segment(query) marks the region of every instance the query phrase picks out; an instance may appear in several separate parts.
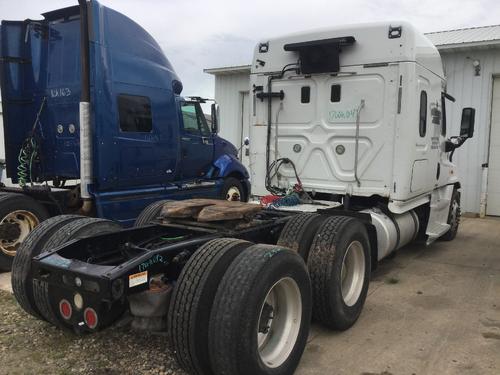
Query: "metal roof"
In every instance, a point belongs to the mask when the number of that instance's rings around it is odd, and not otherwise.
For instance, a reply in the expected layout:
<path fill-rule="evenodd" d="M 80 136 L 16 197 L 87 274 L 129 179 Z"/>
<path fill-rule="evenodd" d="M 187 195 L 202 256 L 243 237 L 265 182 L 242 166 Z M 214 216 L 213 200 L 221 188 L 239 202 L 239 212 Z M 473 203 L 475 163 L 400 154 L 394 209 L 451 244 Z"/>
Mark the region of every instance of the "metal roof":
<path fill-rule="evenodd" d="M 231 74 L 250 73 L 251 65 L 237 65 L 239 66 L 235 66 L 221 67 L 204 69 L 203 72 L 210 74 L 217 75 L 226 75 Z"/>
<path fill-rule="evenodd" d="M 475 48 L 491 48 L 500 47 L 500 25 L 485 26 L 441 31 L 425 33 L 426 37 L 436 46 L 439 51 L 452 51 L 460 49 Z M 233 74 L 250 73 L 251 65 L 241 65 L 237 66 L 221 67 L 216 68 L 204 69 L 204 72 L 215 75 L 224 75 Z"/>
<path fill-rule="evenodd" d="M 486 48 L 500 45 L 500 25 L 488 26 L 476 27 L 452 30 L 433 32 L 427 33 L 425 34 L 439 50 L 462 48 L 466 48 L 481 47 Z"/>

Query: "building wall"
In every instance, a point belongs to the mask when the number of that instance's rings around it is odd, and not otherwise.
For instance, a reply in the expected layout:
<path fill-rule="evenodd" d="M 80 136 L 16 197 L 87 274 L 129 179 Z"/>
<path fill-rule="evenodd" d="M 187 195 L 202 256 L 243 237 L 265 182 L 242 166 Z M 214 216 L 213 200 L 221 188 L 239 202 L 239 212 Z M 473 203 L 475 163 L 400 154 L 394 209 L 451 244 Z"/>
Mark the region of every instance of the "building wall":
<path fill-rule="evenodd" d="M 220 105 L 220 135 L 232 143 L 238 148 L 241 146 L 242 100 L 243 93 L 249 91 L 249 75 L 244 72 L 239 74 L 223 74 L 215 76 L 215 98 Z"/>
<path fill-rule="evenodd" d="M 448 52 L 440 51 L 444 62 L 447 79 L 447 92 L 456 98 L 456 103 L 447 102 L 447 118 L 448 136 L 459 135 L 461 112 L 462 107 L 472 107 L 476 108 L 475 131 L 473 139 L 467 141 L 455 154 L 453 160 L 458 166 L 462 182 L 462 211 L 480 213 L 481 190 L 487 188 L 481 184 L 482 176 L 482 164 L 488 163 L 489 138 L 490 132 L 492 91 L 493 77 L 500 74 L 500 49 L 487 49 L 477 50 Z M 481 70 L 480 75 L 476 76 L 472 62 L 476 59 L 480 61 Z"/>

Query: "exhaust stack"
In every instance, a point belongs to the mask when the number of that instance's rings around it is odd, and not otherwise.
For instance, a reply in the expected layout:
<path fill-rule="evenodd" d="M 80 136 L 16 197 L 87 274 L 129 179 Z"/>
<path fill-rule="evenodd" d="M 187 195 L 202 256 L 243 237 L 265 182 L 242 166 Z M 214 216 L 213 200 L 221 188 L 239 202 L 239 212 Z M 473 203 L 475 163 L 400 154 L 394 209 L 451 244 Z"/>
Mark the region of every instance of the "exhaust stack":
<path fill-rule="evenodd" d="M 90 82 L 89 41 L 88 18 L 87 4 L 86 0 L 79 0 L 80 12 L 80 41 L 81 63 L 81 95 L 79 109 L 80 135 L 80 174 L 81 196 L 84 201 L 82 208 L 82 213 L 88 213 L 92 207 L 91 196 L 89 191 L 89 187 L 92 183 L 93 176 L 92 171 L 93 160 L 92 145 L 92 131 L 90 121 Z"/>

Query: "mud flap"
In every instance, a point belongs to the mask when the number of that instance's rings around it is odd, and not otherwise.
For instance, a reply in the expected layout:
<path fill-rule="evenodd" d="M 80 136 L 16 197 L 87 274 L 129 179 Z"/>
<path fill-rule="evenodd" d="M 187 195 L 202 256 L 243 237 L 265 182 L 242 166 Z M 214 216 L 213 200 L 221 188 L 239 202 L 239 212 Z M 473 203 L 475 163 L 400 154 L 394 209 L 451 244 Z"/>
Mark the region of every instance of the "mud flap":
<path fill-rule="evenodd" d="M 428 237 L 426 244 L 429 245 L 449 230 L 451 226 L 447 223 L 450 208 L 451 200 L 454 188 L 454 185 L 447 185 L 433 191 L 431 195 L 430 210 L 429 219 L 426 230 Z"/>

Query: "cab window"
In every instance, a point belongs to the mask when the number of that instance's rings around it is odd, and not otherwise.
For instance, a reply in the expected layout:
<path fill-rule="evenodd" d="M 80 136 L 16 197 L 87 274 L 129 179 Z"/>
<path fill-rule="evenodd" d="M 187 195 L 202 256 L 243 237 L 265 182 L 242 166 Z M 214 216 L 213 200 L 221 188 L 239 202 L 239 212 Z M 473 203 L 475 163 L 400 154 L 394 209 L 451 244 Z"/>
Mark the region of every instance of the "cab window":
<path fill-rule="evenodd" d="M 118 105 L 120 130 L 124 132 L 152 132 L 152 124 L 151 103 L 148 97 L 122 94 L 118 96 Z"/>
<path fill-rule="evenodd" d="M 202 111 L 201 107 L 199 103 L 189 102 L 183 102 L 181 109 L 183 120 L 183 129 L 187 132 L 192 133 L 196 133 L 209 134 L 210 132 L 209 128 L 206 122 L 205 116 Z"/>
<path fill-rule="evenodd" d="M 419 133 L 420 137 L 425 137 L 426 133 L 427 123 L 427 95 L 426 91 L 421 91 L 420 100 L 419 121 Z"/>

